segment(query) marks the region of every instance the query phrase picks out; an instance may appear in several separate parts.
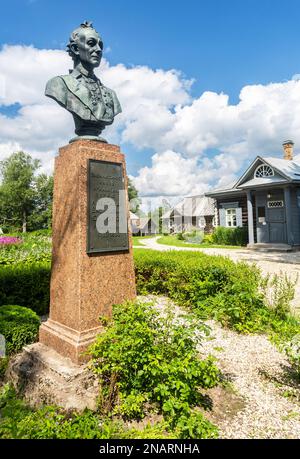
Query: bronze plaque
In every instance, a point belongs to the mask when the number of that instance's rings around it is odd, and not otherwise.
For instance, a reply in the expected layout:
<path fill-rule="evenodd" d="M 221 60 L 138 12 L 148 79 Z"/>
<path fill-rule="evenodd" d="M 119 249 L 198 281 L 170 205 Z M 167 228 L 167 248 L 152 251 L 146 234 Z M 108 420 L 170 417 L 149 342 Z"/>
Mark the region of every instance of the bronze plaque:
<path fill-rule="evenodd" d="M 122 164 L 96 160 L 88 160 L 88 208 L 87 241 L 87 253 L 119 252 L 129 250 L 128 227 L 126 203 L 126 192 Z"/>

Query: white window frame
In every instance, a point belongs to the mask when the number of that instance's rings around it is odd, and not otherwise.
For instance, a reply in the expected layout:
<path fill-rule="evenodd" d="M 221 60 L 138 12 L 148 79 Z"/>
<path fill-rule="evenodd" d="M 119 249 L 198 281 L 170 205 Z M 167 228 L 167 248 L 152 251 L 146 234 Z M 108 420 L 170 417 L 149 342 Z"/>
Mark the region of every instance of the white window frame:
<path fill-rule="evenodd" d="M 274 175 L 274 169 L 270 166 L 267 164 L 260 164 L 255 170 L 254 174 L 254 178 L 264 178 L 273 177 Z M 258 175 L 257 174 L 259 170 L 260 169 L 264 170 L 268 170 L 272 173 L 265 175 L 262 171 L 262 174 Z"/>
<path fill-rule="evenodd" d="M 237 227 L 237 211 L 236 213 L 237 208 L 226 208 L 225 211 L 225 217 L 226 227 L 235 228 Z"/>

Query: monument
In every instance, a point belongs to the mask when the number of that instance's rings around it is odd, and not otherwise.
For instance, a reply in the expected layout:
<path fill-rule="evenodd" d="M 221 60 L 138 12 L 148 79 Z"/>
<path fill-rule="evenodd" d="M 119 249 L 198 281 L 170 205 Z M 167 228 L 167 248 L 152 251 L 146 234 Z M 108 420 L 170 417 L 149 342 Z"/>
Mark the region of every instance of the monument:
<path fill-rule="evenodd" d="M 50 314 L 48 320 L 40 326 L 39 342 L 24 348 L 22 353 L 11 359 L 7 373 L 7 378 L 21 395 L 33 406 L 41 403 L 56 404 L 68 409 L 82 410 L 86 407 L 93 409 L 97 407 L 98 387 L 97 378 L 84 363 L 89 357 L 86 351 L 95 338 L 102 330 L 99 318 L 111 315 L 113 305 L 136 298 L 131 238 L 128 222 L 129 216 L 125 159 L 118 146 L 109 144 L 100 135 L 107 125 L 112 124 L 115 116 L 121 112 L 120 104 L 114 91 L 104 86 L 94 73 L 94 69 L 100 65 L 103 48 L 102 40 L 90 22 L 85 22 L 71 34 L 67 49 L 74 62 L 74 67 L 68 75 L 54 77 L 47 83 L 45 93 L 71 113 L 74 119 L 76 137 L 72 138 L 69 144 L 59 149 L 59 154 L 55 159 L 52 237 L 53 241 L 50 295 Z"/>
<path fill-rule="evenodd" d="M 53 244 L 49 318 L 40 328 L 40 343 L 50 347 L 78 365 L 89 358 L 84 353 L 101 329 L 99 316 L 111 316 L 112 305 L 136 298 L 131 239 L 129 232 L 128 215 L 127 181 L 125 159 L 118 146 L 109 144 L 100 135 L 107 125 L 112 124 L 115 116 L 121 112 L 121 107 L 115 92 L 103 85 L 93 70 L 100 65 L 103 49 L 103 41 L 90 22 L 86 21 L 72 32 L 67 49 L 73 60 L 74 67 L 68 75 L 54 77 L 47 83 L 45 94 L 53 99 L 72 114 L 75 124 L 75 132 L 77 136 L 71 139 L 69 145 L 60 148 L 58 156 L 55 160 L 53 214 Z"/>
<path fill-rule="evenodd" d="M 68 111 L 72 113 L 75 124 L 75 132 L 78 136 L 71 140 L 71 142 L 80 138 L 103 141 L 99 136 L 106 126 L 112 124 L 115 116 L 121 112 L 121 107 L 117 97 L 114 91 L 104 86 L 94 73 L 94 69 L 100 65 L 103 49 L 103 41 L 90 22 L 86 21 L 72 32 L 67 48 L 69 54 L 73 60 L 74 66 L 73 70 L 67 75 L 59 76 L 55 77 L 48 82 L 46 86 L 45 95 L 52 98 Z"/>

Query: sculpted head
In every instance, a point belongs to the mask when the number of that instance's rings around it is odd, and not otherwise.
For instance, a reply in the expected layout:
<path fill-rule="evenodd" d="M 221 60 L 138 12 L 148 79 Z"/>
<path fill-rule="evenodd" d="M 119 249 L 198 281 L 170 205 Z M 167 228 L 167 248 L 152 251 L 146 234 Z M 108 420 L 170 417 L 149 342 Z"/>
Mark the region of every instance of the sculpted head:
<path fill-rule="evenodd" d="M 84 66 L 91 69 L 95 68 L 99 66 L 101 61 L 103 50 L 103 42 L 100 36 L 93 27 L 91 22 L 85 21 L 80 27 L 74 30 L 71 34 L 69 42 L 67 46 L 67 50 L 69 54 L 72 58 L 75 66 L 81 62 Z"/>

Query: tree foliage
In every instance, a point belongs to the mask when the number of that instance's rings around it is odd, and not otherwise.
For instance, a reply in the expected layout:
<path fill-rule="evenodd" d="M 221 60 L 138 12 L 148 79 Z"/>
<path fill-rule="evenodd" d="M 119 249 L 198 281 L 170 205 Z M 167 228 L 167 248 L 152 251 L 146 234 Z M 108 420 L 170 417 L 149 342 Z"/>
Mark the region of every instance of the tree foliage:
<path fill-rule="evenodd" d="M 134 213 L 138 212 L 140 210 L 141 200 L 138 195 L 138 192 L 130 178 L 128 178 L 128 197 L 130 204 L 130 210 Z"/>
<path fill-rule="evenodd" d="M 47 227 L 51 218 L 51 207 L 53 183 L 53 179 L 44 174 L 36 175 L 36 172 L 41 166 L 40 160 L 32 158 L 29 154 L 20 151 L 14 153 L 0 163 L 1 184 L 0 185 L 0 224 L 4 229 L 13 230 L 21 230 L 25 232 L 29 229 L 37 229 Z"/>

